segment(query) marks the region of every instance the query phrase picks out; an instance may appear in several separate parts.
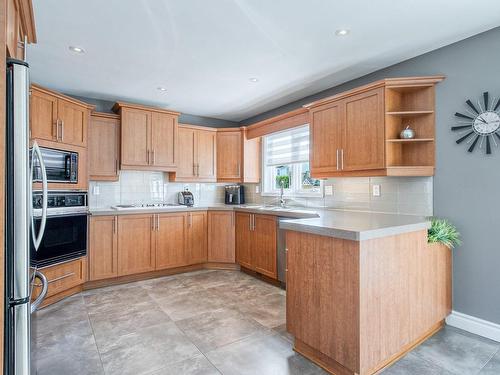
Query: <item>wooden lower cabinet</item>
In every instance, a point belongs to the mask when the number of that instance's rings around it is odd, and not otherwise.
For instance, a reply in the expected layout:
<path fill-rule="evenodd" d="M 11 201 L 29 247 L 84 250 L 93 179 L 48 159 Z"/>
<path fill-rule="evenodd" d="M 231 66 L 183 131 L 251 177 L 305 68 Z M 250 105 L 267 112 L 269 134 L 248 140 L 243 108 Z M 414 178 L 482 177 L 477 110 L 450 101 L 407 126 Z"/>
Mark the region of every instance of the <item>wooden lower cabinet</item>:
<path fill-rule="evenodd" d="M 90 220 L 90 244 L 89 255 L 90 261 L 89 268 L 91 281 L 185 266 L 207 262 L 207 211 L 195 211 L 193 212 L 183 212 L 152 214 L 139 214 L 112 216 L 93 216 Z"/>
<path fill-rule="evenodd" d="M 208 262 L 235 263 L 235 213 L 232 211 L 208 211 Z"/>
<path fill-rule="evenodd" d="M 186 213 L 181 212 L 179 213 L 175 213 L 159 214 L 156 220 L 157 224 L 157 228 L 155 236 L 156 240 L 156 270 L 183 266 L 187 265 L 186 255 L 185 257 L 187 220 Z"/>
<path fill-rule="evenodd" d="M 73 294 L 81 290 L 72 291 L 73 288 L 81 286 L 86 281 L 87 267 L 86 258 L 82 257 L 71 261 L 41 268 L 38 270 L 43 273 L 47 279 L 48 283 L 48 289 L 46 297 L 42 305 L 46 305 L 66 296 Z M 37 297 L 42 287 L 36 279 L 32 296 L 33 301 Z M 57 295 L 62 295 L 59 299 Z"/>
<path fill-rule="evenodd" d="M 237 262 L 242 266 L 260 273 L 271 278 L 277 279 L 277 224 L 276 217 L 272 215 L 265 215 L 242 212 L 236 212 L 236 248 Z"/>
<path fill-rule="evenodd" d="M 146 214 L 142 215 L 124 215 L 118 216 L 118 272 L 119 276 L 127 275 L 151 271 L 155 269 L 155 249 L 153 245 L 154 222 L 152 214 Z"/>
<path fill-rule="evenodd" d="M 365 375 L 377 373 L 419 343 L 440 329 L 451 309 L 451 252 L 447 247 L 427 244 L 427 230 L 406 233 L 361 241 L 354 241 L 287 230 L 287 298 L 287 330 L 295 337 L 294 349 L 330 372 L 336 374 Z"/>
<path fill-rule="evenodd" d="M 94 216 L 90 218 L 89 265 L 89 280 L 99 280 L 118 276 L 118 252 L 117 229 L 118 220 L 117 216 Z"/>
<path fill-rule="evenodd" d="M 207 262 L 207 211 L 200 211 L 198 212 L 191 212 L 187 213 L 187 250 L 186 252 L 188 264 L 195 264 Z"/>
<path fill-rule="evenodd" d="M 254 214 L 253 234 L 254 233 L 252 244 L 253 246 L 253 264 L 255 268 L 255 271 L 272 278 L 277 278 L 277 248 L 276 244 L 277 238 L 277 228 L 276 217 L 271 215 L 262 215 Z"/>

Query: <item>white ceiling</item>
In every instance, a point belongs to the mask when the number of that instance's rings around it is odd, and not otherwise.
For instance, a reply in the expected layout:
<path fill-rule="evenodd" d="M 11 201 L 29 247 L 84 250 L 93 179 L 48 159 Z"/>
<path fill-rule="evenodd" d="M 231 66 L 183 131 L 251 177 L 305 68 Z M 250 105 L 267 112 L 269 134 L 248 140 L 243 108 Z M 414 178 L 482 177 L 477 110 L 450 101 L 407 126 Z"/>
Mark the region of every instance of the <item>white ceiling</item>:
<path fill-rule="evenodd" d="M 392 64 L 465 38 L 500 25 L 500 1 L 496 0 L 63 0 L 34 0 L 38 44 L 29 47 L 28 60 L 32 68 L 32 81 L 71 94 L 111 100 L 118 99 L 164 106 L 186 113 L 238 121 Z M 352 32 L 346 37 L 335 37 L 335 29 L 349 28 Z M 87 53 L 79 55 L 70 51 L 67 46 L 82 46 Z M 250 82 L 249 77 L 258 77 L 259 83 Z M 167 87 L 167 92 L 157 91 L 158 86 Z"/>

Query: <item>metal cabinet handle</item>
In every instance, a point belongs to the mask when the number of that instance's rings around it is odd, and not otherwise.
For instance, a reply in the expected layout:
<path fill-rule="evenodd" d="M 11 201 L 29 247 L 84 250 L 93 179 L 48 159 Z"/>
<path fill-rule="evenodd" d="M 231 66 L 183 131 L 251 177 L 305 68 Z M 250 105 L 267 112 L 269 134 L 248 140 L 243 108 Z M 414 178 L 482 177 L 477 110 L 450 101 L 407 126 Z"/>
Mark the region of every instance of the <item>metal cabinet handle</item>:
<path fill-rule="evenodd" d="M 61 120 L 61 142 L 65 141 L 64 140 L 64 122 L 65 121 Z"/>
<path fill-rule="evenodd" d="M 36 141 L 34 141 L 32 148 L 32 158 L 30 172 L 30 187 L 33 182 L 33 169 L 35 154 L 38 158 L 42 174 L 42 214 L 40 226 L 39 230 L 38 235 L 35 235 L 35 228 L 33 211 L 33 207 L 31 205 L 31 233 L 35 251 L 39 248 L 44 234 L 47 217 L 48 188 L 48 183 L 46 170 L 45 165 L 42 154 Z"/>
<path fill-rule="evenodd" d="M 115 173 L 118 174 L 118 168 L 119 170 L 118 163 L 118 159 L 115 159 Z"/>
<path fill-rule="evenodd" d="M 115 215 L 113 218 L 113 233 L 116 233 L 117 231 L 117 218 Z"/>
<path fill-rule="evenodd" d="M 56 141 L 59 141 L 59 119 L 56 119 L 55 124 L 55 133 Z"/>
<path fill-rule="evenodd" d="M 345 150 L 341 149 L 341 170 L 344 170 L 344 151 Z"/>
<path fill-rule="evenodd" d="M 147 163 L 149 166 L 150 162 L 150 152 L 151 151 L 147 150 Z"/>
<path fill-rule="evenodd" d="M 31 313 L 34 313 L 38 308 L 46 296 L 48 291 L 48 283 L 47 279 L 44 274 L 37 270 L 36 270 L 33 275 L 33 282 L 35 278 L 37 278 L 41 280 L 41 284 L 34 284 L 34 285 L 42 287 L 42 289 L 39 295 L 31 304 Z"/>
<path fill-rule="evenodd" d="M 339 149 L 336 149 L 336 169 L 339 170 Z"/>
<path fill-rule="evenodd" d="M 74 276 L 75 274 L 76 273 L 72 272 L 71 273 L 63 275 L 59 277 L 49 280 L 48 279 L 48 284 L 49 284 L 68 278 Z M 43 286 L 43 282 L 42 284 L 35 283 L 34 285 L 38 287 L 42 287 Z"/>

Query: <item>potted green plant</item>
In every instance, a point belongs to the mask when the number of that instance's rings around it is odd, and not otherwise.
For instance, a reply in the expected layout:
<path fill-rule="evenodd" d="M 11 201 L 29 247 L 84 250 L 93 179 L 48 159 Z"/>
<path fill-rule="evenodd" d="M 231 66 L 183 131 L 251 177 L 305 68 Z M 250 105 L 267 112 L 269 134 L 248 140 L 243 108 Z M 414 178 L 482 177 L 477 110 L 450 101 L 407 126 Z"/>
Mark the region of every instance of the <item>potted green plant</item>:
<path fill-rule="evenodd" d="M 276 176 L 276 182 L 278 187 L 283 186 L 284 189 L 288 189 L 290 186 L 290 179 L 288 175 L 283 175 L 279 176 Z"/>
<path fill-rule="evenodd" d="M 460 234 L 455 226 L 445 219 L 431 218 L 431 226 L 428 230 L 428 243 L 433 244 L 441 244 L 445 246 L 450 249 L 461 244 Z"/>

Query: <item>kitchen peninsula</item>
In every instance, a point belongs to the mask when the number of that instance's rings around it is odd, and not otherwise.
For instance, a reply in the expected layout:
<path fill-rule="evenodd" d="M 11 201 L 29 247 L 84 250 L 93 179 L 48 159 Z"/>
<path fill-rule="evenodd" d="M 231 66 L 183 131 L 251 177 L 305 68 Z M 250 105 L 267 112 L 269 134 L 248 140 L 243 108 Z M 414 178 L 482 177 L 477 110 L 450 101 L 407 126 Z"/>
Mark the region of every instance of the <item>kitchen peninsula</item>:
<path fill-rule="evenodd" d="M 295 338 L 294 349 L 328 371 L 337 375 L 358 374 L 373 374 L 399 358 L 415 346 L 441 328 L 447 315 L 451 312 L 451 252 L 447 247 L 427 244 L 428 221 L 411 216 L 329 211 L 327 215 L 314 218 L 281 221 L 280 228 L 287 230 L 287 329 Z"/>

